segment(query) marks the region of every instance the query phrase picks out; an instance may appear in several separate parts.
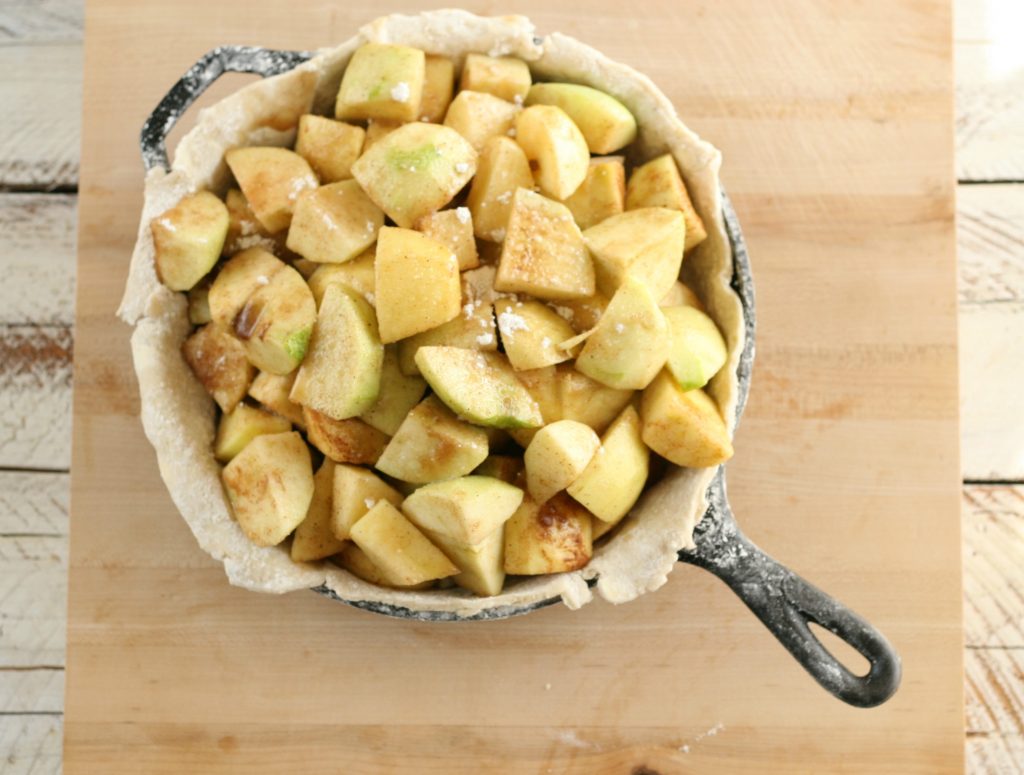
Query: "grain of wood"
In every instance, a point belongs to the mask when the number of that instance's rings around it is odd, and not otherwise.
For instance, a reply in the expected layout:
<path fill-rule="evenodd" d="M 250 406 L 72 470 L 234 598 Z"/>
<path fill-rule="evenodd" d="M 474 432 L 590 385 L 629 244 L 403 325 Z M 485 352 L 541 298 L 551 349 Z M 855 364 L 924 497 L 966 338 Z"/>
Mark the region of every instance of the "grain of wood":
<path fill-rule="evenodd" d="M 61 667 L 64 663 L 65 644 L 67 539 L 63 537 L 27 536 L 23 537 L 0 537 L 0 668 Z"/>
<path fill-rule="evenodd" d="M 965 662 L 966 682 L 966 732 L 969 742 L 968 749 L 972 762 L 977 764 L 976 772 L 1008 773 L 1017 772 L 1024 757 L 1024 650 L 998 649 L 968 649 Z"/>
<path fill-rule="evenodd" d="M 4 267 L 4 277 L 0 289 L 0 326 L 35 325 L 71 326 L 74 316 L 75 234 L 76 196 L 48 194 L 9 194 L 0 194 L 0 260 Z"/>
<path fill-rule="evenodd" d="M 61 713 L 63 704 L 64 676 L 63 668 L 44 667 L 27 669 L 0 669 L 0 715 L 51 713 Z"/>
<path fill-rule="evenodd" d="M 67 470 L 70 461 L 69 448 L 72 368 L 72 336 L 69 328 L 57 326 L 13 326 L 0 328 L 0 467 L 33 468 L 48 470 Z"/>
<path fill-rule="evenodd" d="M 64 473 L 19 472 L 0 471 L 0 536 L 30 536 L 35 535 L 59 537 L 67 534 L 69 506 L 69 475 Z"/>
<path fill-rule="evenodd" d="M 64 41 L 81 42 L 83 27 L 83 0 L 5 0 L 0 6 L 0 45 L 22 45 L 30 43 Z"/>
<path fill-rule="evenodd" d="M 0 101 L 5 115 L 0 125 L 0 187 L 46 189 L 77 184 L 79 151 L 81 92 L 81 45 L 75 41 L 26 45 L 0 45 Z"/>
<path fill-rule="evenodd" d="M 1024 180 L 1024 144 L 1019 141 L 1024 135 L 1024 54 L 1020 44 L 1021 31 L 1024 27 L 1024 6 L 1017 0 L 958 0 L 956 19 L 957 175 L 962 180 Z"/>
<path fill-rule="evenodd" d="M 957 227 L 959 290 L 960 303 L 966 305 L 977 305 L 1017 301 L 1024 301 L 1024 184 L 960 185 L 957 194 Z M 1020 435 L 1024 444 L 1024 431 Z M 965 342 L 968 348 L 973 343 Z"/>
<path fill-rule="evenodd" d="M 62 718 L 58 715 L 16 715 L 0 719 L 0 754 L 4 775 L 59 775 L 61 771 Z"/>

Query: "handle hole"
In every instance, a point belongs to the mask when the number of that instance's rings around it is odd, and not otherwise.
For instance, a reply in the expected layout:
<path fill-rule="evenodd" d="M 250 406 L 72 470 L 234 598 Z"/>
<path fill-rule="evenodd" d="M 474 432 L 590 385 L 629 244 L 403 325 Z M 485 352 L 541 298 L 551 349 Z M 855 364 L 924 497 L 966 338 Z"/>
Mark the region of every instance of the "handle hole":
<path fill-rule="evenodd" d="M 865 677 L 870 672 L 871 664 L 863 655 L 850 645 L 830 631 L 814 622 L 807 622 L 812 633 L 832 655 L 854 675 L 858 677 Z"/>
<path fill-rule="evenodd" d="M 203 109 L 228 96 L 253 80 L 259 80 L 260 76 L 255 74 L 235 72 L 226 72 L 207 88 L 183 114 L 166 139 L 166 145 L 169 161 L 173 164 L 176 146 L 182 137 L 195 126 L 199 113 Z"/>

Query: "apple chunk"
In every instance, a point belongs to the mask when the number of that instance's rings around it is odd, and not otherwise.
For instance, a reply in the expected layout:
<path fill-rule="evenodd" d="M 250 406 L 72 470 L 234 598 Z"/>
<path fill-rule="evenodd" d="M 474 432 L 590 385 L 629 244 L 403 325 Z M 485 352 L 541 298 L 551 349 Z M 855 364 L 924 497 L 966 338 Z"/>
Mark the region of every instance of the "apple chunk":
<path fill-rule="evenodd" d="M 357 418 L 338 420 L 304 406 L 303 411 L 304 423 L 310 443 L 335 462 L 373 465 L 379 459 L 388 443 L 389 439 L 387 435 Z"/>
<path fill-rule="evenodd" d="M 512 57 L 495 57 L 471 52 L 466 58 L 460 80 L 460 89 L 487 93 L 510 102 L 522 102 L 529 92 L 532 80 L 528 65 L 522 60 Z"/>
<path fill-rule="evenodd" d="M 316 317 L 316 307 L 311 291 L 302 276 L 292 267 L 285 265 L 268 278 L 257 278 L 258 284 L 236 315 L 233 322 L 234 334 L 244 343 L 247 356 L 252 363 L 261 370 L 277 374 L 288 374 L 304 360 Z"/>
<path fill-rule="evenodd" d="M 435 396 L 429 396 L 409 413 L 376 464 L 376 468 L 385 474 L 413 484 L 425 484 L 468 474 L 486 458 L 488 451 L 487 434 L 481 429 L 460 420 Z"/>
<path fill-rule="evenodd" d="M 338 539 L 345 540 L 350 537 L 351 529 L 377 502 L 382 500 L 398 507 L 402 502 L 403 496 L 370 471 L 357 466 L 340 464 L 335 467 L 331 525 L 332 531 Z"/>
<path fill-rule="evenodd" d="M 567 489 L 569 495 L 586 507 L 593 515 L 603 522 L 616 524 L 625 516 L 639 498 L 649 473 L 649 451 L 641 436 L 641 422 L 638 412 L 629 405 L 612 424 L 602 438 L 600 448 L 583 471 Z"/>
<path fill-rule="evenodd" d="M 719 465 L 732 457 L 733 449 L 727 428 L 716 403 L 701 389 L 684 391 L 667 370 L 663 370 L 644 392 L 641 404 L 642 432 L 643 441 L 655 452 L 676 465 L 688 467 L 709 467 Z"/>
<path fill-rule="evenodd" d="M 307 281 L 318 307 L 322 301 L 325 290 L 331 284 L 342 284 L 358 294 L 374 307 L 375 301 L 375 251 L 371 248 L 355 258 L 340 264 L 323 264 L 318 266 Z"/>
<path fill-rule="evenodd" d="M 498 595 L 501 591 L 506 576 L 503 565 L 504 545 L 504 531 L 500 528 L 480 542 L 472 545 L 461 543 L 441 534 L 427 532 L 428 538 L 458 567 L 460 572 L 451 578 L 456 584 L 481 596 Z"/>
<path fill-rule="evenodd" d="M 515 105 L 490 94 L 474 91 L 462 90 L 455 98 L 449 107 L 443 123 L 463 136 L 479 153 L 491 137 L 506 135 L 512 129 L 516 116 L 520 109 Z"/>
<path fill-rule="evenodd" d="M 207 191 L 201 191 L 183 198 L 179 203 L 154 219 L 150 225 L 155 251 L 155 264 L 158 277 L 165 286 L 175 291 L 187 291 L 197 284 L 214 266 L 221 254 L 228 231 L 229 217 L 227 207 L 218 197 Z"/>
<path fill-rule="evenodd" d="M 389 346 L 385 351 L 380 380 L 380 387 L 377 400 L 370 408 L 361 415 L 362 420 L 373 427 L 390 435 L 395 434 L 409 411 L 420 402 L 427 388 L 426 383 L 421 377 L 404 375 L 399 367 L 397 351 L 394 346 Z"/>
<path fill-rule="evenodd" d="M 296 203 L 303 194 L 318 187 L 319 181 L 307 161 L 294 151 L 277 147 L 247 147 L 230 150 L 225 155 L 225 159 L 260 224 L 271 234 L 282 231 L 290 224 Z"/>
<path fill-rule="evenodd" d="M 558 200 L 564 200 L 573 194 L 585 179 L 589 165 L 590 156 L 587 144 L 582 133 L 572 120 L 561 108 L 545 105 L 535 105 L 524 110 L 517 116 L 515 124 L 516 140 L 530 161 L 536 164 L 535 180 L 544 194 Z"/>
<path fill-rule="evenodd" d="M 421 373 L 415 361 L 415 356 L 421 346 L 447 346 L 480 351 L 494 351 L 498 348 L 492 304 L 467 302 L 461 314 L 444 324 L 403 340 L 398 344 L 400 368 L 405 375 L 417 375 Z"/>
<path fill-rule="evenodd" d="M 471 212 L 466 206 L 460 208 L 439 211 L 426 216 L 417 221 L 416 228 L 428 237 L 435 240 L 448 247 L 455 254 L 460 271 L 476 268 L 480 263 L 475 240 Z"/>
<path fill-rule="evenodd" d="M 268 284 L 271 277 L 288 265 L 263 248 L 250 248 L 238 253 L 222 265 L 211 285 L 207 299 L 212 320 L 224 329 L 230 329 L 234 324 L 236 317 L 252 294 L 259 288 Z"/>
<path fill-rule="evenodd" d="M 291 560 L 298 562 L 309 562 L 319 560 L 334 555 L 342 549 L 343 542 L 337 539 L 331 530 L 332 501 L 335 463 L 326 458 L 314 476 L 314 492 L 305 518 L 295 530 L 290 550 Z"/>
<path fill-rule="evenodd" d="M 405 500 L 401 508 L 411 521 L 422 530 L 442 535 L 460 544 L 478 544 L 500 528 L 512 515 L 523 501 L 523 491 L 498 479 L 481 476 L 465 476 L 456 479 L 428 484 L 418 489 Z"/>
<path fill-rule="evenodd" d="M 336 420 L 358 416 L 371 407 L 378 396 L 384 354 L 372 308 L 361 298 L 343 286 L 335 284 L 326 288 L 306 359 L 299 370 L 291 395 L 292 400 L 323 413 Z"/>
<path fill-rule="evenodd" d="M 526 98 L 526 105 L 547 105 L 556 106 L 563 110 L 580 130 L 590 151 L 595 154 L 605 154 L 619 150 L 633 141 L 637 133 L 637 123 L 630 111 L 620 102 L 610 95 L 596 89 L 582 85 L 565 83 L 541 83 L 532 85 Z"/>
<path fill-rule="evenodd" d="M 597 326 L 586 341 L 576 361 L 576 368 L 584 374 L 612 388 L 625 389 L 642 389 L 651 382 L 665 363 L 668 349 L 668 323 L 647 286 L 633 277 L 628 277 L 613 297 Z"/>
<path fill-rule="evenodd" d="M 626 194 L 626 210 L 653 207 L 663 207 L 681 211 L 685 221 L 685 250 L 688 251 L 706 239 L 707 232 L 702 220 L 693 205 L 674 159 L 670 154 L 665 154 L 635 169 L 630 177 Z"/>
<path fill-rule="evenodd" d="M 562 492 L 540 505 L 528 495 L 518 510 L 504 526 L 504 568 L 507 573 L 518 575 L 539 575 L 576 570 L 585 566 L 592 556 L 592 518 L 585 508 Z"/>
<path fill-rule="evenodd" d="M 360 155 L 365 137 L 365 130 L 360 127 L 316 115 L 307 114 L 300 117 L 295 149 L 298 154 L 306 159 L 323 184 L 328 184 L 351 178 L 351 166 Z"/>
<path fill-rule="evenodd" d="M 600 439 L 590 426 L 570 420 L 561 420 L 544 426 L 536 433 L 525 452 L 524 459 L 528 489 L 532 498 L 541 504 L 574 482 L 587 466 L 600 447 Z"/>
<path fill-rule="evenodd" d="M 384 214 L 366 195 L 353 179 L 322 186 L 304 197 L 297 203 L 287 238 L 287 247 L 310 261 L 321 263 L 343 263 L 359 255 L 376 241 L 378 232 L 384 221 Z"/>
<path fill-rule="evenodd" d="M 569 323 L 550 308 L 537 301 L 514 302 L 508 299 L 499 299 L 495 306 L 497 323 L 506 355 L 513 368 L 518 371 L 540 368 L 568 360 L 573 354 L 571 350 L 564 349 L 558 346 L 576 335 Z"/>
<path fill-rule="evenodd" d="M 646 208 L 625 212 L 608 218 L 583 232 L 583 238 L 593 258 L 598 288 L 608 296 L 612 296 L 627 276 L 634 276 L 646 283 L 657 300 L 663 298 L 677 281 L 683 258 L 683 248 L 685 241 L 685 221 L 679 212 L 662 208 Z"/>
<path fill-rule="evenodd" d="M 670 339 L 670 348 L 666 366 L 684 390 L 704 387 L 725 364 L 728 357 L 728 350 L 721 333 L 712 319 L 699 309 L 687 306 L 663 307 L 663 312 L 669 325 Z"/>
<path fill-rule="evenodd" d="M 272 546 L 280 543 L 305 519 L 314 491 L 314 481 L 309 449 L 297 431 L 285 433 L 257 436 L 221 471 L 224 487 L 239 525 L 247 537 L 258 546 Z"/>
<path fill-rule="evenodd" d="M 438 123 L 442 121 L 451 101 L 454 88 L 454 64 L 452 60 L 442 56 L 427 54 L 425 58 L 425 71 L 421 102 L 418 113 L 420 120 L 434 123 Z"/>
<path fill-rule="evenodd" d="M 406 46 L 378 43 L 368 43 L 357 49 L 345 69 L 335 106 L 335 116 L 340 119 L 367 119 L 405 121 L 416 121 L 421 101 L 425 76 L 425 54 L 420 50 Z"/>
<path fill-rule="evenodd" d="M 433 585 L 433 581 L 427 581 L 413 585 L 404 585 L 375 565 L 370 559 L 356 544 L 346 541 L 338 554 L 331 560 L 358 578 L 376 585 L 398 589 L 418 590 L 428 588 Z"/>
<path fill-rule="evenodd" d="M 243 345 L 234 337 L 214 322 L 199 329 L 186 340 L 182 347 L 182 355 L 199 381 L 224 412 L 230 412 L 244 397 L 254 376 L 255 371 L 246 357 Z"/>
<path fill-rule="evenodd" d="M 410 228 L 420 218 L 445 206 L 465 185 L 476 172 L 477 154 L 472 145 L 453 129 L 439 125 L 416 122 L 400 127 L 379 140 L 352 165 L 352 173 L 369 197 L 401 227 Z"/>
<path fill-rule="evenodd" d="M 461 291 L 457 259 L 448 247 L 418 232 L 407 229 L 384 227 L 380 231 L 375 263 L 375 289 L 377 318 L 379 322 L 381 339 L 385 343 L 390 343 L 436 327 L 458 316 L 461 308 Z"/>
<path fill-rule="evenodd" d="M 564 201 L 580 228 L 585 230 L 612 216 L 624 212 L 625 174 L 622 157 L 591 158 L 586 178 L 573 195 Z"/>
<path fill-rule="evenodd" d="M 289 375 L 276 375 L 265 372 L 259 372 L 253 380 L 249 388 L 248 395 L 257 401 L 270 411 L 285 418 L 300 428 L 305 428 L 305 422 L 301 406 L 291 401 L 290 394 L 296 376 L 294 372 Z"/>
<path fill-rule="evenodd" d="M 497 353 L 479 352 L 452 347 L 420 347 L 415 358 L 421 373 L 442 401 L 460 416 L 476 424 L 500 428 L 538 427 L 542 420 L 539 408 L 524 386 L 516 378 L 514 372 L 504 357 Z"/>
<path fill-rule="evenodd" d="M 494 286 L 496 290 L 506 292 L 524 292 L 541 299 L 554 300 L 575 299 L 593 296 L 595 289 L 594 268 L 580 232 L 567 207 L 524 188 L 515 191 Z"/>
<path fill-rule="evenodd" d="M 255 436 L 287 432 L 291 430 L 291 423 L 283 417 L 240 402 L 233 410 L 222 415 L 219 423 L 214 445 L 214 455 L 220 462 L 230 462 Z"/>
<path fill-rule="evenodd" d="M 456 575 L 460 570 L 436 547 L 399 511 L 387 501 L 379 501 L 352 527 L 351 538 L 382 571 L 402 584 L 409 585 Z"/>
<path fill-rule="evenodd" d="M 532 189 L 533 181 L 528 159 L 522 149 L 510 137 L 491 137 L 483 147 L 479 159 L 477 173 L 473 179 L 466 203 L 472 214 L 474 232 L 479 239 L 501 243 L 505 238 L 512 206 L 512 197 L 518 188 Z"/>

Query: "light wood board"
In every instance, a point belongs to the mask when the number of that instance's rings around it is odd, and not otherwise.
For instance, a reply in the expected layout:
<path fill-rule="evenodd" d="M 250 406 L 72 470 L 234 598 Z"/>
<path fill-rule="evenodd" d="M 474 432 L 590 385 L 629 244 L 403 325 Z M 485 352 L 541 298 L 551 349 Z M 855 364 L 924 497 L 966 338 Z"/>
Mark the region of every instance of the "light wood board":
<path fill-rule="evenodd" d="M 526 4 L 475 4 L 481 11 L 529 11 L 542 31 L 568 31 L 647 72 L 668 92 L 688 122 L 726 152 L 725 178 L 749 238 L 759 290 L 759 356 L 751 400 L 730 469 L 731 497 L 751 537 L 879 624 L 899 648 L 907 666 L 903 689 L 888 706 L 868 712 L 848 708 L 823 693 L 723 587 L 696 569 L 680 567 L 663 590 L 619 609 L 597 603 L 577 613 L 552 608 L 512 622 L 446 626 L 386 620 L 304 594 L 272 599 L 228 587 L 219 568 L 200 553 L 166 496 L 140 429 L 125 328 L 112 319 L 137 222 L 141 176 L 136 144 L 138 126 L 159 95 L 201 52 L 224 41 L 305 48 L 342 39 L 374 12 L 318 2 L 294 9 L 270 3 L 181 3 L 162 9 L 105 0 L 88 9 L 81 191 L 65 771 L 114 773 L 304 769 L 355 772 L 755 772 L 830 771 L 855 766 L 858 772 L 957 772 L 962 766 L 962 701 L 950 17 L 945 3 L 789 3 L 728 2 L 709 10 L 652 2 L 638 19 L 629 8 L 594 3 L 585 17 Z"/>

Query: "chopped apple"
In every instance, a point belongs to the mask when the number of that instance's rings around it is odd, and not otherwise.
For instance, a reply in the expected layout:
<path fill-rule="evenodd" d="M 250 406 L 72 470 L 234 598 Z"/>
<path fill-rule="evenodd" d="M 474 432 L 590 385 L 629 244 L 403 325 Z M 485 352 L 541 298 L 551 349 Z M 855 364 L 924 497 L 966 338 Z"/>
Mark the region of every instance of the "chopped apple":
<path fill-rule="evenodd" d="M 547 105 L 535 105 L 520 112 L 515 121 L 516 140 L 530 161 L 536 165 L 534 177 L 543 194 L 557 200 L 565 200 L 573 194 L 584 180 L 588 171 L 590 156 L 587 144 L 582 133 L 572 120 L 561 108 Z"/>
<path fill-rule="evenodd" d="M 373 427 L 389 435 L 394 435 L 411 409 L 420 402 L 427 388 L 426 382 L 421 377 L 404 375 L 399 367 L 397 349 L 390 345 L 385 351 L 380 380 L 380 387 L 377 399 L 373 406 L 361 415 L 362 420 Z"/>
<path fill-rule="evenodd" d="M 389 441 L 388 436 L 357 418 L 338 420 L 304 406 L 303 411 L 305 425 L 309 442 L 318 449 L 327 457 L 339 463 L 347 463 L 373 465 L 378 461 Z"/>
<path fill-rule="evenodd" d="M 630 401 L 634 394 L 632 390 L 610 388 L 581 373 L 570 364 L 561 364 L 557 370 L 558 397 L 560 409 L 559 419 L 575 420 L 590 426 L 599 434 L 603 432 Z"/>
<path fill-rule="evenodd" d="M 460 570 L 436 547 L 399 511 L 387 501 L 379 501 L 352 527 L 351 538 L 375 565 L 391 578 L 404 585 L 417 584 L 426 581 L 453 576 Z"/>
<path fill-rule="evenodd" d="M 452 347 L 420 347 L 415 357 L 419 370 L 440 399 L 460 416 L 476 424 L 501 428 L 537 427 L 543 422 L 539 408 L 526 389 L 515 377 L 515 373 L 504 357 L 497 353 L 479 352 Z"/>
<path fill-rule="evenodd" d="M 494 290 L 494 282 L 496 275 L 496 266 L 489 264 L 485 264 L 477 268 L 464 272 L 461 277 L 463 295 L 467 302 L 471 302 L 477 306 L 483 304 L 492 305 L 495 300 L 504 295 Z M 478 243 L 478 249 L 482 246 L 490 243 Z"/>
<path fill-rule="evenodd" d="M 297 133 L 295 151 L 307 161 L 322 183 L 329 184 L 351 178 L 351 166 L 361 153 L 365 136 L 365 129 L 350 124 L 311 114 L 307 114 L 300 117 Z"/>
<path fill-rule="evenodd" d="M 393 121 L 381 121 L 370 120 L 367 124 L 366 133 L 362 153 L 364 154 L 379 141 L 403 125 L 402 123 Z"/>
<path fill-rule="evenodd" d="M 460 80 L 460 89 L 488 93 L 507 101 L 522 103 L 530 90 L 532 81 L 529 68 L 525 62 L 513 57 L 492 57 L 484 54 L 470 53 L 466 58 Z"/>
<path fill-rule="evenodd" d="M 667 307 L 686 306 L 693 307 L 705 313 L 706 309 L 695 292 L 681 281 L 677 281 L 666 295 L 661 300 L 658 305 L 664 308 Z"/>
<path fill-rule="evenodd" d="M 663 298 L 677 280 L 683 258 L 683 247 L 685 240 L 685 223 L 680 213 L 663 208 L 643 208 L 613 216 L 586 230 L 583 237 L 594 261 L 598 287 L 608 296 L 613 295 L 627 276 L 634 276 L 646 283 L 656 300 Z"/>
<path fill-rule="evenodd" d="M 644 392 L 641 404 L 642 432 L 643 441 L 655 452 L 676 465 L 688 467 L 709 467 L 719 465 L 732 457 L 733 449 L 725 423 L 715 402 L 701 389 L 684 391 L 667 370 L 663 370 Z"/>
<path fill-rule="evenodd" d="M 665 364 L 669 340 L 668 324 L 649 289 L 642 281 L 629 276 L 617 291 L 593 333 L 586 341 L 576 361 L 576 369 L 607 386 L 620 389 L 643 389 L 650 383 Z"/>
<path fill-rule="evenodd" d="M 199 191 L 184 198 L 176 205 L 153 219 L 150 224 L 154 244 L 156 272 L 161 282 L 173 291 L 188 291 L 207 275 L 220 257 L 228 231 L 229 215 L 224 202 L 208 191 Z"/>
<path fill-rule="evenodd" d="M 380 230 L 375 263 L 376 310 L 382 342 L 390 343 L 436 327 L 458 316 L 461 308 L 461 292 L 457 259 L 448 247 L 418 232 L 407 229 L 385 227 Z"/>
<path fill-rule="evenodd" d="M 371 199 L 401 227 L 409 228 L 420 218 L 443 207 L 460 191 L 476 172 L 477 154 L 471 145 L 454 129 L 434 124 L 416 122 L 402 126 L 379 140 L 356 161 L 352 168 L 353 175 Z"/>
<path fill-rule="evenodd" d="M 283 433 L 291 430 L 291 423 L 283 417 L 243 403 L 238 403 L 232 411 L 223 414 L 220 420 L 214 444 L 214 455 L 218 461 L 227 462 L 234 458 L 251 440 L 260 435 Z"/>
<path fill-rule="evenodd" d="M 295 530 L 290 550 L 291 560 L 298 562 L 309 562 L 323 559 L 339 552 L 342 548 L 343 542 L 335 537 L 331 529 L 332 504 L 335 463 L 326 458 L 314 476 L 314 492 L 305 518 Z"/>
<path fill-rule="evenodd" d="M 423 484 L 467 475 L 482 462 L 488 454 L 487 437 L 483 430 L 460 420 L 435 396 L 429 396 L 408 414 L 376 464 L 376 468 L 385 474 L 413 484 Z"/>
<path fill-rule="evenodd" d="M 456 131 L 463 137 L 479 152 L 483 149 L 489 139 L 496 136 L 507 136 L 513 125 L 520 108 L 513 104 L 490 94 L 477 91 L 462 90 L 458 93 L 450 105 L 444 120 L 444 125 Z"/>
<path fill-rule="evenodd" d="M 586 178 L 580 186 L 565 202 L 579 227 L 584 230 L 589 228 L 612 216 L 624 212 L 625 180 L 624 164 L 621 157 L 604 157 L 591 159 Z"/>
<path fill-rule="evenodd" d="M 212 316 L 209 304 L 209 295 L 210 281 L 206 280 L 201 282 L 193 287 L 188 293 L 188 310 L 189 322 L 197 326 L 204 325 L 212 321 Z"/>
<path fill-rule="evenodd" d="M 276 375 L 265 372 L 259 372 L 253 380 L 249 388 L 248 395 L 276 414 L 281 416 L 300 428 L 305 429 L 305 421 L 301 406 L 291 401 L 290 393 L 293 386 L 296 374 L 282 375 Z"/>
<path fill-rule="evenodd" d="M 376 585 L 398 589 L 419 590 L 428 588 L 433 585 L 434 581 L 427 581 L 420 584 L 406 586 L 398 583 L 374 564 L 364 552 L 355 544 L 351 542 L 346 542 L 339 553 L 332 558 L 333 562 L 358 578 Z"/>
<path fill-rule="evenodd" d="M 573 483 L 588 465 L 600 447 L 600 440 L 595 431 L 588 426 L 571 420 L 561 420 L 544 426 L 534 436 L 524 454 L 524 460 L 528 490 L 535 501 L 542 503 Z"/>
<path fill-rule="evenodd" d="M 492 477 L 511 484 L 516 482 L 523 469 L 523 463 L 521 457 L 512 455 L 498 455 L 490 454 L 473 472 L 474 476 Z M 491 444 L 491 449 L 496 445 Z"/>
<path fill-rule="evenodd" d="M 263 248 L 250 248 L 235 255 L 221 267 L 211 285 L 207 300 L 213 321 L 225 329 L 232 328 L 236 318 L 248 299 L 258 288 L 268 285 L 271 277 L 288 265 Z"/>
<path fill-rule="evenodd" d="M 425 216 L 416 222 L 416 229 L 428 237 L 448 247 L 456 257 L 460 271 L 478 267 L 480 263 L 474 236 L 471 212 L 467 207 L 458 208 L 440 211 Z"/>
<path fill-rule="evenodd" d="M 292 150 L 276 147 L 247 147 L 230 150 L 225 155 L 225 159 L 260 224 L 272 235 L 283 230 L 290 224 L 296 203 L 301 196 L 319 185 L 318 179 L 306 160 Z"/>
<path fill-rule="evenodd" d="M 495 306 L 497 323 L 505 353 L 513 368 L 518 371 L 540 368 L 568 360 L 575 354 L 558 346 L 575 335 L 569 323 L 548 307 L 537 301 L 516 302 L 508 299 L 500 299 Z"/>
<path fill-rule="evenodd" d="M 596 326 L 609 302 L 609 298 L 598 290 L 594 295 L 580 299 L 560 301 L 555 307 L 556 311 L 568 320 L 576 332 L 581 333 L 591 330 Z"/>
<path fill-rule="evenodd" d="M 244 397 L 256 372 L 246 357 L 244 346 L 234 337 L 218 325 L 211 323 L 199 329 L 185 341 L 182 347 L 182 354 L 196 377 L 224 412 L 230 412 Z"/>
<path fill-rule="evenodd" d="M 372 308 L 360 297 L 343 285 L 336 284 L 326 287 L 306 359 L 300 368 L 291 395 L 293 401 L 323 413 L 337 421 L 357 416 L 368 410 L 377 400 L 384 354 Z"/>
<path fill-rule="evenodd" d="M 331 528 L 335 537 L 341 541 L 350 538 L 351 528 L 379 501 L 386 501 L 397 507 L 402 503 L 403 495 L 369 471 L 354 465 L 338 464 L 335 469 L 333 489 Z"/>
<path fill-rule="evenodd" d="M 585 566 L 592 556 L 592 518 L 585 508 L 562 492 L 542 504 L 527 496 L 518 510 L 505 525 L 504 566 L 506 573 L 517 575 L 538 575 L 576 570 Z"/>
<path fill-rule="evenodd" d="M 262 225 L 256 217 L 251 207 L 240 189 L 233 188 L 226 191 L 225 202 L 229 216 L 229 226 L 222 254 L 229 257 L 254 247 L 260 247 L 270 252 L 276 253 L 284 246 L 283 233 L 271 235 Z"/>
<path fill-rule="evenodd" d="M 454 64 L 451 59 L 442 56 L 427 54 L 425 58 L 425 72 L 421 103 L 418 111 L 420 120 L 439 124 L 444 118 L 452 98 L 454 86 Z"/>
<path fill-rule="evenodd" d="M 295 257 L 290 260 L 290 265 L 297 270 L 307 282 L 312 275 L 321 264 L 306 259 L 296 255 Z"/>
<path fill-rule="evenodd" d="M 630 111 L 620 102 L 609 94 L 583 85 L 564 83 L 541 83 L 532 85 L 526 99 L 526 105 L 550 105 L 559 107 L 569 116 L 582 133 L 590 151 L 595 154 L 605 154 L 619 150 L 633 141 L 637 133 L 637 123 Z"/>
<path fill-rule="evenodd" d="M 682 212 L 685 222 L 685 250 L 688 251 L 706 239 L 707 232 L 702 220 L 693 205 L 682 179 L 675 161 L 670 154 L 665 154 L 635 169 L 629 179 L 626 195 L 626 210 L 634 210 L 639 208 L 664 207 Z"/>
<path fill-rule="evenodd" d="M 437 327 L 405 339 L 398 343 L 399 353 L 399 365 L 403 375 L 417 375 L 421 373 L 415 361 L 416 354 L 420 347 L 429 346 L 445 346 L 482 351 L 497 351 L 497 338 L 492 304 L 467 302 L 462 311 L 456 318 Z"/>
<path fill-rule="evenodd" d="M 222 470 L 222 480 L 238 524 L 247 537 L 258 546 L 270 546 L 280 544 L 305 518 L 314 493 L 314 481 L 310 454 L 305 442 L 297 432 L 257 436 Z"/>
<path fill-rule="evenodd" d="M 631 406 L 627 406 L 620 416 L 615 420 L 601 439 L 600 447 L 587 466 L 567 488 L 568 494 L 584 506 L 601 521 L 612 524 L 618 523 L 631 509 L 641 494 L 649 472 L 649 451 L 641 436 L 641 422 L 638 412 Z"/>
<path fill-rule="evenodd" d="M 341 284 L 353 290 L 373 306 L 375 302 L 375 251 L 371 248 L 355 258 L 342 264 L 320 264 L 307 281 L 318 307 L 322 301 L 325 290 L 331 284 Z"/>
<path fill-rule="evenodd" d="M 703 312 L 693 307 L 680 306 L 663 308 L 663 313 L 668 323 L 670 347 L 666 365 L 684 391 L 704 387 L 725 364 L 729 355 L 724 338 L 712 319 Z"/>
<path fill-rule="evenodd" d="M 473 545 L 480 543 L 503 525 L 519 507 L 523 498 L 522 490 L 498 479 L 482 476 L 465 476 L 456 479 L 428 484 L 418 489 L 403 502 L 402 510 L 417 527 L 429 533 L 443 535 L 458 543 Z"/>
<path fill-rule="evenodd" d="M 420 50 L 402 45 L 368 43 L 357 49 L 345 69 L 335 106 L 335 116 L 340 119 L 368 119 L 402 121 L 416 121 L 421 101 L 425 77 L 425 54 Z"/>
<path fill-rule="evenodd" d="M 378 231 L 384 223 L 384 214 L 366 195 L 355 180 L 346 180 L 322 186 L 297 202 L 287 239 L 287 248 L 316 263 L 343 263 L 361 254 L 376 241 Z"/>
<path fill-rule="evenodd" d="M 518 380 L 527 390 L 537 404 L 542 416 L 542 424 L 548 424 L 563 419 L 562 415 L 559 379 L 559 371 L 553 366 L 517 372 L 516 376 Z"/>
<path fill-rule="evenodd" d="M 580 232 L 567 207 L 521 187 L 514 194 L 506 235 L 494 284 L 495 290 L 507 292 L 525 292 L 542 299 L 557 300 L 585 298 L 595 293 L 595 279 L 594 268 Z"/>
<path fill-rule="evenodd" d="M 315 301 L 304 279 L 294 268 L 284 265 L 264 282 L 259 282 L 235 317 L 233 323 L 234 334 L 244 343 L 247 357 L 258 369 L 278 374 L 288 374 L 304 360 L 317 313 Z"/>
<path fill-rule="evenodd" d="M 461 543 L 441 534 L 425 531 L 431 541 L 458 567 L 460 572 L 451 578 L 456 584 L 481 596 L 499 595 L 506 577 L 503 565 L 504 541 L 504 531 L 499 528 L 480 542 L 472 545 Z"/>
<path fill-rule="evenodd" d="M 512 197 L 518 188 L 532 189 L 533 180 L 528 159 L 517 143 L 509 137 L 492 137 L 485 144 L 479 158 L 477 175 L 473 178 L 467 203 L 472 215 L 475 235 L 480 239 L 498 242 L 504 241 L 512 206 Z"/>

